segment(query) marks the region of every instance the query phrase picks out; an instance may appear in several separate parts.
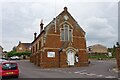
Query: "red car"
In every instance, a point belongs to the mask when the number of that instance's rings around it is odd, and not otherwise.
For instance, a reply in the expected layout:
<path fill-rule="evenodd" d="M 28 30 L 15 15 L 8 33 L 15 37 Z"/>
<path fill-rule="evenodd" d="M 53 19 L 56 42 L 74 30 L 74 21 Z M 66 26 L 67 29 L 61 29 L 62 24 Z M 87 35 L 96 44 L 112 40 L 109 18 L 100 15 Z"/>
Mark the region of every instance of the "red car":
<path fill-rule="evenodd" d="M 12 76 L 18 78 L 19 77 L 19 73 L 18 64 L 15 62 L 7 61 L 3 61 L 5 62 L 1 62 L 0 67 L 0 75 L 3 77 L 1 78 L 10 77 Z"/>

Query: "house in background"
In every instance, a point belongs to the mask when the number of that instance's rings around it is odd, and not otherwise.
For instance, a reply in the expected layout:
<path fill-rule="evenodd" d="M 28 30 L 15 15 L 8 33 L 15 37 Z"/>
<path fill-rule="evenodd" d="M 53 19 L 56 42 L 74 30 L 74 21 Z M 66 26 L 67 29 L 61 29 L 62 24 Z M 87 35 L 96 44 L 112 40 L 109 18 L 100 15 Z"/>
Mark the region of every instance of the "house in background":
<path fill-rule="evenodd" d="M 19 41 L 19 43 L 17 47 L 16 48 L 16 52 L 31 52 L 31 43 L 21 43 L 21 41 Z"/>
<path fill-rule="evenodd" d="M 1 45 L 0 47 L 0 58 L 2 58 L 3 53 L 3 49 Z"/>
<path fill-rule="evenodd" d="M 97 44 L 90 46 L 87 48 L 87 52 L 91 55 L 96 56 L 108 56 L 108 51 L 106 46 L 100 44 Z"/>
<path fill-rule="evenodd" d="M 30 58 L 30 61 L 36 65 L 37 65 L 43 68 L 58 67 L 65 67 L 74 66 L 78 67 L 83 66 L 87 66 L 88 64 L 88 56 L 86 52 L 86 43 L 85 32 L 81 27 L 75 20 L 68 11 L 66 6 L 65 8 L 64 6 L 64 11 L 63 11 L 55 18 L 43 29 L 43 23 L 42 21 L 40 25 L 41 29 L 40 33 L 37 37 L 37 33 L 34 33 L 34 41 L 32 43 L 32 54 Z"/>

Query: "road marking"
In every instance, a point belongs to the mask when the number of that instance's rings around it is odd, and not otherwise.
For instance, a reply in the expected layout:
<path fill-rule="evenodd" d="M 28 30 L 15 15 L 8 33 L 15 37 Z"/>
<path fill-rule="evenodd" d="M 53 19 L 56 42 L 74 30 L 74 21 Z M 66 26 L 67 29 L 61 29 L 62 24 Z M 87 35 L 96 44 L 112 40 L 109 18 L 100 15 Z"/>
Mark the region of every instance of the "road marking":
<path fill-rule="evenodd" d="M 73 73 L 76 73 L 74 74 L 81 73 L 79 71 Z"/>
<path fill-rule="evenodd" d="M 84 72 L 80 72 L 82 73 L 78 73 L 81 74 L 86 75 L 88 73 Z"/>
<path fill-rule="evenodd" d="M 95 75 L 98 77 L 103 77 L 103 75 Z"/>
<path fill-rule="evenodd" d="M 83 72 L 88 71 L 86 69 L 84 70 L 79 71 L 79 72 Z"/>
<path fill-rule="evenodd" d="M 75 73 L 79 73 L 87 71 L 88 70 L 83 70 L 74 72 Z"/>
<path fill-rule="evenodd" d="M 117 78 L 114 76 L 107 76 L 104 78 Z"/>
<path fill-rule="evenodd" d="M 80 74 L 91 76 L 97 75 L 92 73 L 80 72 L 78 71 L 73 73 L 77 74 L 79 73 Z"/>
<path fill-rule="evenodd" d="M 90 73 L 86 74 L 89 76 L 93 76 L 97 74 Z"/>
<path fill-rule="evenodd" d="M 87 70 L 83 70 L 74 72 L 67 72 L 62 70 L 52 69 L 43 69 L 45 70 L 56 71 L 66 73 L 72 73 L 85 75 L 90 76 L 91 76 L 104 77 L 104 75 L 99 75 L 92 73 L 88 73 L 84 71 L 88 71 Z M 114 76 L 105 76 L 105 78 L 117 78 Z"/>

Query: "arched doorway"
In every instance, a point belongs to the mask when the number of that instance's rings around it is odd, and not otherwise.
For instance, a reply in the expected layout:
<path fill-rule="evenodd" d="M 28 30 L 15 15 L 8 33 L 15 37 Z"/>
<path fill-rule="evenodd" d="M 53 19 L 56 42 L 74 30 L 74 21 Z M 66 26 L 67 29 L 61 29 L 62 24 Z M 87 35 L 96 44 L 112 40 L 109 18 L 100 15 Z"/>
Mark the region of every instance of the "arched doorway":
<path fill-rule="evenodd" d="M 70 49 L 70 50 L 67 51 L 67 57 L 68 65 L 70 66 L 74 66 L 75 60 L 75 51 L 74 51 Z"/>

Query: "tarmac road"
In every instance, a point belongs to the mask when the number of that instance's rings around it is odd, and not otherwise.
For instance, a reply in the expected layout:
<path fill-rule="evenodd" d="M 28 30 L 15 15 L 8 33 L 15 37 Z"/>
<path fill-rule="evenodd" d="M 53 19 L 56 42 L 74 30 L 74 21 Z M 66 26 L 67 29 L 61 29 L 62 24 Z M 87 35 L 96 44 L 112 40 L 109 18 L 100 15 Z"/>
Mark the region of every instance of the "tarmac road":
<path fill-rule="evenodd" d="M 78 67 L 62 68 L 44 68 L 44 69 L 37 66 L 32 63 L 31 63 L 27 60 L 17 60 L 16 62 L 19 64 L 20 74 L 19 78 L 116 78 L 118 77 L 118 73 L 112 70 L 114 66 L 115 68 L 116 66 L 116 60 L 112 59 L 113 60 L 91 60 L 91 64 L 87 67 Z"/>

